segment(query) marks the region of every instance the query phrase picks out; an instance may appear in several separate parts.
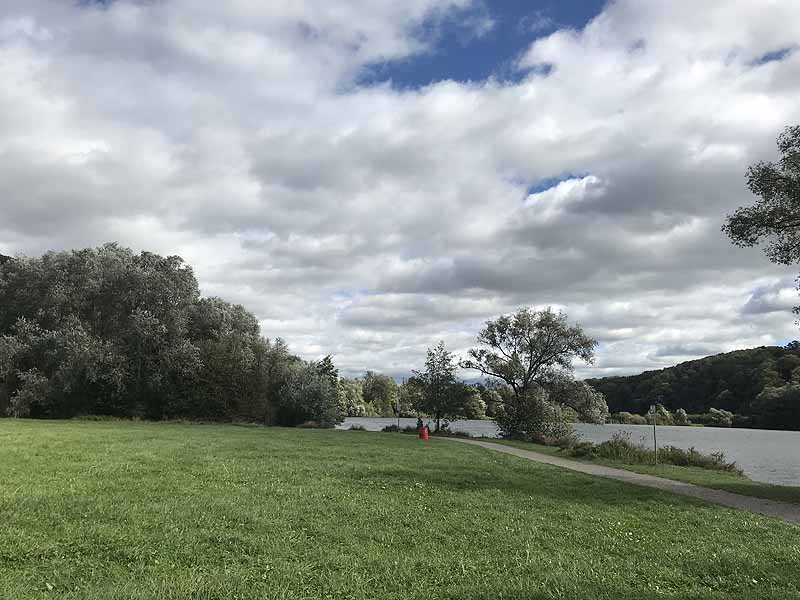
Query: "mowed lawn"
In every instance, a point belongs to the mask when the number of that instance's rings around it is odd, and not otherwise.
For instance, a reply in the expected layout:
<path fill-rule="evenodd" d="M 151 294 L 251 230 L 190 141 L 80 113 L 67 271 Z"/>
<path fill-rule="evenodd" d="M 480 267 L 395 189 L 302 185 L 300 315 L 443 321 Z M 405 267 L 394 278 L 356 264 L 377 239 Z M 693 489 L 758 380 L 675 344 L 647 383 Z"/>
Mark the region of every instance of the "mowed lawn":
<path fill-rule="evenodd" d="M 774 500 L 794 504 L 800 504 L 800 487 L 777 485 L 751 480 L 746 476 L 738 473 L 701 468 L 666 464 L 631 464 L 613 460 L 576 458 L 556 447 L 520 441 L 483 438 L 487 441 L 506 445 L 584 463 L 600 464 L 631 471 L 675 480 L 743 495 Z"/>
<path fill-rule="evenodd" d="M 147 599 L 365 598 L 548 598 L 589 599 L 800 598 L 800 527 L 675 496 L 573 473 L 445 440 L 421 441 L 408 435 L 247 427 L 106 422 L 44 422 L 0 420 L 0 599 L 37 598 Z"/>

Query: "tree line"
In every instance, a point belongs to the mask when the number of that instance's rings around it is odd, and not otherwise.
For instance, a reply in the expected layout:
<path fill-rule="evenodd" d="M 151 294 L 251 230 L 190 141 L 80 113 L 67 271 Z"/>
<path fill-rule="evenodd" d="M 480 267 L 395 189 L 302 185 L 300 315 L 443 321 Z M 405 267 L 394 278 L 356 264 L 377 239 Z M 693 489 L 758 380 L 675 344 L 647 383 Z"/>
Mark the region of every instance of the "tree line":
<path fill-rule="evenodd" d="M 459 361 L 441 342 L 428 350 L 424 368 L 399 387 L 386 376 L 369 373 L 361 383 L 363 404 L 352 405 L 352 415 L 369 414 L 369 410 L 384 407 L 382 415 L 426 414 L 434 420 L 436 431 L 440 431 L 451 419 L 493 417 L 503 436 L 527 439 L 556 439 L 570 434 L 570 423 L 576 420 L 601 423 L 607 419 L 608 410 L 603 396 L 586 383 L 574 379 L 573 360 L 592 361 L 597 342 L 585 334 L 582 328 L 568 323 L 566 315 L 547 309 L 539 311 L 523 308 L 512 314 L 488 321 L 476 338 L 477 346 L 469 350 L 466 358 Z M 483 384 L 469 384 L 456 378 L 458 367 L 476 371 L 487 378 Z"/>
<path fill-rule="evenodd" d="M 65 252 L 50 252 L 40 257 L 4 258 L 0 263 L 0 414 L 39 418 L 67 418 L 84 415 L 104 415 L 150 419 L 243 420 L 290 426 L 312 420 L 328 425 L 340 421 L 338 374 L 329 356 L 321 361 L 305 361 L 292 354 L 284 340 L 262 338 L 257 318 L 243 307 L 217 298 L 202 298 L 193 271 L 179 256 L 164 257 L 148 252 L 135 253 L 114 243 L 97 248 Z"/>
<path fill-rule="evenodd" d="M 793 342 L 784 347 L 764 347 L 735 351 L 686 362 L 657 371 L 649 371 L 636 375 L 586 380 L 604 395 L 612 413 L 628 413 L 617 418 L 623 422 L 638 422 L 632 415 L 644 415 L 651 405 L 661 405 L 669 411 L 684 410 L 694 424 L 800 430 L 800 343 Z"/>
<path fill-rule="evenodd" d="M 67 418 L 96 415 L 163 420 L 247 421 L 289 426 L 308 423 L 331 427 L 349 416 L 430 416 L 441 430 L 451 419 L 494 417 L 505 434 L 519 437 L 558 434 L 570 419 L 603 420 L 608 411 L 601 395 L 572 377 L 572 359 L 591 361 L 596 343 L 559 313 L 525 309 L 486 323 L 467 359 L 460 361 L 440 343 L 428 351 L 424 368 L 400 385 L 388 376 L 373 372 L 357 379 L 340 377 L 331 357 L 309 362 L 291 353 L 285 341 L 262 336 L 257 318 L 243 307 L 215 297 L 202 298 L 193 271 L 180 257 L 133 251 L 112 243 L 97 248 L 47 253 L 40 257 L 0 257 L 0 415 L 37 418 Z M 456 378 L 458 366 L 489 376 L 487 384 L 469 384 Z"/>

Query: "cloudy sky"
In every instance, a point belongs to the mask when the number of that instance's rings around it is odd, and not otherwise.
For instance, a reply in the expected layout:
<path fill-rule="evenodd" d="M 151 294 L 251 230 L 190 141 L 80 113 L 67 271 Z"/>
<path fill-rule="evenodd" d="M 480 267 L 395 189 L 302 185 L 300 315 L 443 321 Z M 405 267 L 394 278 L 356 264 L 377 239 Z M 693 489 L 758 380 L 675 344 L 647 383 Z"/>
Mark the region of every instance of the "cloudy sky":
<path fill-rule="evenodd" d="M 719 230 L 727 212 L 752 201 L 743 179 L 748 163 L 775 158 L 775 137 L 785 125 L 800 123 L 800 8 L 795 0 L 703 0 L 624 0 L 608 3 L 592 0 L 312 0 L 199 2 L 195 0 L 2 0 L 0 18 L 0 252 L 13 255 L 89 246 L 115 240 L 134 248 L 181 255 L 194 266 L 204 294 L 242 303 L 259 316 L 265 336 L 284 336 L 295 351 L 311 359 L 331 352 L 343 372 L 353 375 L 373 368 L 399 377 L 423 363 L 425 348 L 442 338 L 455 351 L 467 349 L 484 320 L 523 305 L 559 307 L 601 341 L 595 366 L 578 370 L 581 376 L 632 373 L 730 349 L 785 342 L 799 336 L 790 307 L 800 302 L 794 287 L 795 269 L 775 267 L 757 250 L 735 248 Z"/>

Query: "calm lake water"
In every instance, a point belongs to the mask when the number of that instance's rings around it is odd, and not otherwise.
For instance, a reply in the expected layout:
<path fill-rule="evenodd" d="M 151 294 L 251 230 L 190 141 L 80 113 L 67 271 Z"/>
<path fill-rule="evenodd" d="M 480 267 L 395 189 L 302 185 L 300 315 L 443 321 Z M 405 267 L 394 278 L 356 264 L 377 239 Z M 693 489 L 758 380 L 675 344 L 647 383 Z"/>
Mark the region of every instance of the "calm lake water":
<path fill-rule="evenodd" d="M 726 428 L 658 426 L 657 433 L 659 446 L 668 445 L 684 448 L 694 447 L 704 453 L 722 451 L 729 460 L 733 460 L 752 479 L 765 482 L 786 485 L 800 485 L 800 432 Z M 585 439 L 594 442 L 607 441 L 617 431 L 630 432 L 633 442 L 641 441 L 650 448 L 653 443 L 653 431 L 651 426 L 641 425 L 603 425 L 575 424 L 576 431 Z M 493 421 L 464 420 L 451 422 L 451 429 L 469 433 L 474 436 L 497 436 L 497 429 Z M 354 417 L 348 419 L 339 427 L 347 429 L 355 423 L 372 431 L 378 431 L 387 425 L 397 423 L 397 419 L 387 418 Z M 416 418 L 401 419 L 401 426 L 415 426 Z"/>

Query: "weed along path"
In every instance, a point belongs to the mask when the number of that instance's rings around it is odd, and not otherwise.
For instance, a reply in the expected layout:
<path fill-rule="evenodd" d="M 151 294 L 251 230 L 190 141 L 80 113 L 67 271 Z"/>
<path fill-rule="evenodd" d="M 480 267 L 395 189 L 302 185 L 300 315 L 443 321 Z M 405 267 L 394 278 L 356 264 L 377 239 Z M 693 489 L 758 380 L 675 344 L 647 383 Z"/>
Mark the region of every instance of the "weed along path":
<path fill-rule="evenodd" d="M 491 450 L 516 456 L 529 460 L 559 467 L 591 475 L 612 479 L 687 496 L 738 509 L 745 510 L 782 520 L 787 523 L 800 524 L 800 506 L 782 502 L 742 495 L 692 484 L 595 464 L 589 464 L 495 443 L 459 438 L 436 438 L 478 446 Z"/>

